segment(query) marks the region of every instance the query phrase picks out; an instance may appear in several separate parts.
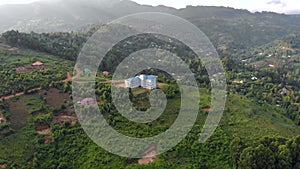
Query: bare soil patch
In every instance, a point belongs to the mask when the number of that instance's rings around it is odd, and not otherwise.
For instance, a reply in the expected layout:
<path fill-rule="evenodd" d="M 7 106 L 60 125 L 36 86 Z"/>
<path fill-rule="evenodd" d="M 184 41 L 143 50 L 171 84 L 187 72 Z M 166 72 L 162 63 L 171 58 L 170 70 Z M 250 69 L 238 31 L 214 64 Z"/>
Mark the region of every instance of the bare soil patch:
<path fill-rule="evenodd" d="M 157 83 L 157 87 L 161 89 L 162 89 L 167 85 L 164 83 Z"/>
<path fill-rule="evenodd" d="M 0 168 L 7 168 L 9 166 L 6 164 L 0 164 Z"/>
<path fill-rule="evenodd" d="M 40 93 L 42 96 L 46 98 L 46 103 L 55 108 L 59 108 L 62 104 L 64 104 L 65 101 L 71 101 L 68 93 L 63 93 L 58 90 L 59 89 L 53 88 L 51 88 L 47 91 L 45 90 L 41 90 Z"/>
<path fill-rule="evenodd" d="M 207 111 L 212 111 L 214 109 L 210 107 L 205 107 L 207 108 L 203 108 L 202 110 Z"/>
<path fill-rule="evenodd" d="M 3 49 L 8 49 L 12 47 L 8 45 L 1 42 L 0 43 L 0 48 Z"/>
<path fill-rule="evenodd" d="M 0 112 L 0 124 L 5 124 L 7 121 L 2 112 Z"/>
<path fill-rule="evenodd" d="M 55 137 L 51 136 L 46 138 L 45 137 L 44 144 L 48 144 L 54 140 L 54 138 Z"/>
<path fill-rule="evenodd" d="M 20 67 L 16 68 L 16 72 L 19 73 L 27 73 L 32 72 L 37 70 L 46 69 L 44 68 L 49 68 L 52 66 L 44 65 L 42 66 L 28 66 Z"/>
<path fill-rule="evenodd" d="M 7 50 L 11 51 L 15 51 L 19 49 L 15 47 L 14 47 L 12 47 Z"/>
<path fill-rule="evenodd" d="M 46 135 L 51 133 L 51 130 L 49 125 L 39 125 L 41 126 L 37 126 L 35 129 L 38 134 L 42 135 Z"/>
<path fill-rule="evenodd" d="M 61 112 L 57 114 L 53 117 L 52 123 L 60 124 L 61 126 L 64 122 L 68 122 L 72 125 L 78 124 L 77 123 L 77 118 L 75 114 L 76 113 L 72 111 L 70 112 Z"/>
<path fill-rule="evenodd" d="M 116 80 L 112 81 L 110 80 L 105 82 L 112 83 L 116 86 L 123 88 L 127 87 L 125 85 L 125 81 L 123 80 Z"/>
<path fill-rule="evenodd" d="M 14 102 L 10 102 L 9 104 L 10 114 L 11 112 L 10 116 L 11 128 L 15 130 L 18 130 L 26 126 L 26 125 L 28 121 L 29 115 L 27 111 L 27 108 L 23 99 L 21 99 Z"/>
<path fill-rule="evenodd" d="M 19 93 L 7 95 L 2 97 L 0 97 L 0 99 L 5 99 L 6 100 L 16 97 L 21 96 L 25 94 L 24 92 L 17 92 Z M 27 91 L 30 93 L 38 90 L 41 90 L 41 87 L 39 86 L 34 88 L 33 88 Z"/>
<path fill-rule="evenodd" d="M 266 62 L 269 67 L 271 67 L 274 66 L 272 67 L 277 67 L 279 65 L 273 61 L 266 61 Z M 271 65 L 272 65 L 273 66 L 271 66 Z"/>
<path fill-rule="evenodd" d="M 138 164 L 141 165 L 145 165 L 155 162 L 155 161 L 157 157 L 157 146 L 155 145 L 153 146 L 152 146 L 146 150 L 145 151 L 143 154 L 143 158 L 138 160 Z"/>
<path fill-rule="evenodd" d="M 68 82 L 73 80 L 73 78 L 71 74 L 69 73 L 71 72 L 67 72 L 67 78 L 61 82 Z"/>
<path fill-rule="evenodd" d="M 143 157 L 142 159 L 138 160 L 138 164 L 141 165 L 145 165 L 155 162 L 156 158 L 156 156 L 152 156 L 154 157 Z"/>

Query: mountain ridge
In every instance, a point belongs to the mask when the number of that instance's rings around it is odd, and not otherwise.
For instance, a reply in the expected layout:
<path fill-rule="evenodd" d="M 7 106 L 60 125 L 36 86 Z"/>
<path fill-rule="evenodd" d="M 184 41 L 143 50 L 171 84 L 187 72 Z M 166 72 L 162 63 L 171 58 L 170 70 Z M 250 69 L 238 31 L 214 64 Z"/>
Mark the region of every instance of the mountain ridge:
<path fill-rule="evenodd" d="M 185 8 L 177 9 L 161 5 L 157 6 L 141 5 L 135 2 L 128 0 L 117 0 L 109 1 L 105 0 L 100 2 L 93 0 L 86 1 L 78 0 L 73 1 L 69 0 L 61 1 L 63 0 L 57 0 L 52 2 L 46 1 L 40 1 L 28 4 L 4 5 L 0 7 L 0 17 L 3 18 L 0 22 L 0 32 L 15 29 L 21 31 L 28 32 L 32 31 L 39 32 L 74 31 L 74 28 L 81 27 L 77 25 L 84 25 L 94 23 L 99 23 L 104 24 L 112 20 L 129 14 L 141 12 L 162 12 L 171 14 L 188 19 L 198 17 L 202 18 L 223 17 L 227 18 L 234 17 L 242 17 L 246 15 L 252 16 L 255 15 L 262 15 L 267 16 L 271 15 L 284 16 L 292 16 L 290 15 L 277 14 L 272 12 L 251 13 L 250 11 L 225 7 L 201 6 L 188 6 Z M 43 24 L 51 25 L 48 29 Z M 298 14 L 293 16 L 298 19 Z M 14 11 L 13 16 L 11 11 Z M 61 25 L 60 28 L 57 24 Z"/>
<path fill-rule="evenodd" d="M 93 0 L 86 1 L 80 0 L 73 1 L 69 0 L 62 1 L 58 0 L 52 2 L 38 2 L 22 5 L 16 5 L 0 6 L 0 17 L 3 18 L 0 22 L 0 31 L 15 30 L 22 32 L 35 32 L 39 33 L 50 32 L 62 32 L 81 31 L 90 25 L 102 25 L 120 17 L 141 12 L 161 12 L 171 14 L 186 19 L 195 25 L 206 34 L 223 56 L 230 55 L 240 49 L 245 49 L 259 46 L 277 39 L 281 39 L 293 33 L 299 33 L 300 27 L 300 15 L 291 15 L 279 14 L 272 12 L 261 12 L 251 13 L 250 11 L 225 7 L 199 6 L 187 6 L 186 8 L 178 9 L 162 6 L 141 5 L 135 2 L 128 0 L 99 1 Z M 12 16 L 11 11 L 15 11 Z"/>

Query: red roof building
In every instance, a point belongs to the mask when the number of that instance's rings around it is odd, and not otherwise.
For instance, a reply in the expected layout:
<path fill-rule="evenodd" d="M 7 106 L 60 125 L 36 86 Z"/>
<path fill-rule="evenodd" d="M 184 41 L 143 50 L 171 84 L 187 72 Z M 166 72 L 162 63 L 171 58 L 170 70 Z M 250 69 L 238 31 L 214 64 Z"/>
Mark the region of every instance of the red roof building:
<path fill-rule="evenodd" d="M 158 146 L 154 145 L 150 147 L 146 150 L 145 151 L 142 155 L 143 155 L 143 158 L 138 160 L 138 164 L 143 165 L 152 163 L 156 160 L 157 154 L 157 147 Z"/>
<path fill-rule="evenodd" d="M 109 75 L 109 72 L 108 71 L 104 71 L 103 74 L 105 75 Z"/>
<path fill-rule="evenodd" d="M 34 66 L 41 66 L 45 64 L 39 61 L 36 62 L 31 65 Z"/>
<path fill-rule="evenodd" d="M 78 103 L 80 103 L 80 104 L 84 105 L 88 105 L 95 104 L 95 102 L 93 98 L 86 98 Z"/>

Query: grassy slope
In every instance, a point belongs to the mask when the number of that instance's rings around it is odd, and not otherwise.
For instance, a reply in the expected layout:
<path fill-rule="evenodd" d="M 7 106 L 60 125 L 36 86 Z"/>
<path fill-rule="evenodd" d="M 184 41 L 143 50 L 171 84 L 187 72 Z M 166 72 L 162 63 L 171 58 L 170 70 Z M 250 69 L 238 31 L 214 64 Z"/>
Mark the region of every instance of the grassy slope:
<path fill-rule="evenodd" d="M 197 123 L 187 138 L 182 141 L 179 145 L 169 152 L 159 156 L 158 162 L 149 166 L 140 166 L 137 168 L 150 168 L 166 166 L 180 168 L 184 168 L 193 163 L 197 166 L 200 164 L 195 161 L 201 161 L 209 168 L 231 168 L 229 149 L 229 145 L 232 138 L 236 136 L 240 137 L 249 144 L 253 141 L 265 136 L 276 135 L 289 137 L 300 134 L 300 128 L 294 125 L 292 121 L 282 116 L 282 110 L 274 106 L 266 105 L 260 106 L 241 96 L 233 94 L 235 95 L 229 95 L 227 103 L 228 108 L 225 109 L 225 113 L 218 128 L 212 137 L 202 145 L 198 143 L 198 135 L 201 130 L 203 124 L 206 116 L 206 113 L 202 111 L 199 115 Z M 77 159 L 93 157 L 99 162 L 97 163 L 85 161 L 85 164 L 91 168 L 96 168 L 96 166 L 108 167 L 117 163 L 121 166 L 132 168 L 137 167 L 134 162 L 129 164 L 121 158 L 107 154 L 102 148 L 96 148 L 95 144 L 90 141 L 88 141 L 86 148 L 82 148 L 83 151 L 75 155 Z M 59 147 L 63 152 L 63 148 L 68 142 L 66 136 L 73 138 L 78 144 L 73 146 L 74 151 L 79 150 L 77 146 L 82 147 L 82 146 L 79 142 L 86 140 L 86 136 L 82 133 L 79 135 L 69 133 L 65 136 L 62 137 L 58 136 L 58 142 L 62 139 L 63 143 L 54 143 L 42 147 L 47 149 L 52 146 Z M 202 92 L 202 98 L 207 97 L 207 91 L 203 89 Z M 42 164 L 51 158 L 46 156 L 41 157 L 46 161 L 40 161 Z M 173 103 L 178 102 L 178 98 L 170 101 Z M 58 153 L 56 158 L 59 158 L 62 154 Z M 105 161 L 111 161 L 108 166 Z M 90 149 L 97 149 L 97 151 L 90 151 Z M 180 154 L 176 154 L 176 150 L 179 150 Z M 104 158 L 95 158 L 96 155 Z M 209 101 L 204 99 L 204 102 L 208 103 Z M 75 163 L 74 166 L 82 164 Z M 171 121 L 174 119 L 169 119 L 166 121 Z M 175 159 L 171 160 L 174 155 Z M 119 160 L 123 161 L 121 164 Z M 167 163 L 168 160 L 171 163 Z"/>
<path fill-rule="evenodd" d="M 272 105 L 259 105 L 255 103 L 243 96 L 235 94 L 230 94 L 228 97 L 224 114 L 217 129 L 210 139 L 201 145 L 199 144 L 197 135 L 201 132 L 202 126 L 207 115 L 202 110 L 199 115 L 197 123 L 187 138 L 188 141 L 184 140 L 178 147 L 180 153 L 186 151 L 192 154 L 180 155 L 179 154 L 180 160 L 171 162 L 174 163 L 181 161 L 187 161 L 184 163 L 180 163 L 181 167 L 186 167 L 190 164 L 196 161 L 202 161 L 209 168 L 232 168 L 229 146 L 231 140 L 235 137 L 240 137 L 245 144 L 250 144 L 266 136 L 278 136 L 291 137 L 300 134 L 300 127 L 295 125 L 293 121 L 283 116 L 282 114 L 284 110 Z M 209 103 L 207 90 L 201 90 L 203 101 Z M 195 156 L 194 151 L 199 151 Z M 172 150 L 169 154 L 173 154 Z M 194 158 L 194 161 L 190 160 Z M 199 166 L 199 162 L 196 166 Z"/>
<path fill-rule="evenodd" d="M 24 166 L 28 161 L 32 160 L 34 154 L 36 141 L 38 137 L 35 133 L 34 127 L 29 124 L 30 113 L 39 110 L 44 103 L 41 99 L 38 94 L 31 94 L 33 95 L 28 95 L 14 98 L 8 101 L 10 108 L 10 112 L 7 114 L 9 118 L 10 126 L 14 131 L 14 133 L 4 138 L 1 137 L 0 142 L 0 160 L 6 160 L 12 163 L 16 163 L 20 166 Z M 43 62 L 49 65 L 56 65 L 64 61 L 66 67 L 70 67 L 71 62 L 49 54 L 34 51 L 26 49 L 19 49 L 12 51 L 7 50 L 7 49 L 0 46 L 0 60 L 1 64 L 0 69 L 9 70 L 14 71 L 15 68 L 22 66 L 30 66 L 34 62 L 38 60 Z"/>
<path fill-rule="evenodd" d="M 51 64 L 55 64 L 63 61 L 67 63 L 71 62 L 59 57 L 55 56 L 49 54 L 28 49 L 18 49 L 11 51 L 10 52 L 7 48 L 3 48 L 0 42 L 0 56 L 1 64 L 16 65 L 25 65 L 23 66 L 30 65 L 36 61 L 41 61 L 45 63 Z"/>
<path fill-rule="evenodd" d="M 237 95 L 230 95 L 225 110 L 230 112 L 226 112 L 221 122 L 222 126 L 230 133 L 234 136 L 237 136 L 249 140 L 251 135 L 251 139 L 257 139 L 267 135 L 278 135 L 287 137 L 292 136 L 296 134 L 300 134 L 300 127 L 295 125 L 293 121 L 283 116 L 284 110 L 275 106 L 270 105 L 266 104 L 261 106 L 256 104 L 252 102 L 248 99 L 243 96 Z"/>
<path fill-rule="evenodd" d="M 195 161 L 203 161 L 208 168 L 231 168 L 229 150 L 228 146 L 233 137 L 237 136 L 249 143 L 265 136 L 274 135 L 284 136 L 288 137 L 300 134 L 300 128 L 290 120 L 281 115 L 283 110 L 274 106 L 268 105 L 259 105 L 242 96 L 234 94 L 230 94 L 227 101 L 224 115 L 218 128 L 214 134 L 207 142 L 202 145 L 198 143 L 198 135 L 205 120 L 206 114 L 203 110 L 199 115 L 197 123 L 187 138 L 182 141 L 179 145 L 172 150 L 160 156 L 158 161 L 154 164 L 147 167 L 150 168 L 161 166 L 186 167 L 193 162 L 197 166 L 200 164 Z M 132 168 L 136 168 L 135 161 L 129 162 L 125 159 L 107 153 L 102 149 L 96 146 L 92 141 L 88 139 L 79 126 L 71 127 L 66 130 L 61 127 L 54 129 L 53 135 L 55 136 L 55 141 L 47 145 L 41 144 L 35 145 L 41 137 L 33 133 L 34 129 L 30 125 L 17 133 L 1 140 L 0 149 L 0 158 L 12 161 L 22 166 L 31 159 L 35 150 L 38 154 L 33 161 L 37 167 L 42 168 L 47 166 L 51 162 L 51 167 L 55 168 L 59 165 L 73 167 L 77 168 L 83 165 L 91 168 L 95 168 L 99 165 L 103 167 L 120 166 Z M 28 110 L 35 110 L 34 105 L 40 105 L 37 95 L 27 95 L 20 98 L 25 101 Z M 209 106 L 209 92 L 205 89 L 201 89 L 202 107 Z M 167 116 L 164 113 L 162 118 L 167 119 L 165 123 L 169 123 L 174 120 L 174 116 Z M 179 100 L 178 96 L 169 102 L 175 105 Z M 181 154 L 176 154 L 176 149 L 180 150 Z M 38 104 L 28 104 L 28 102 L 33 102 Z M 68 159 L 75 159 L 73 163 Z M 167 108 L 172 112 L 172 107 Z M 175 159 L 171 160 L 173 155 Z M 168 165 L 167 161 L 171 162 Z"/>
<path fill-rule="evenodd" d="M 14 134 L 0 140 L 0 159 L 3 159 L 22 165 L 26 164 L 33 156 L 35 147 L 34 146 L 34 138 L 35 136 L 33 127 L 29 125 L 28 121 L 30 117 L 30 112 L 38 110 L 43 103 L 38 94 L 31 94 L 33 95 L 28 95 L 15 98 L 11 100 L 10 109 L 11 128 L 14 129 Z M 14 104 L 19 104 L 19 106 Z M 23 105 L 21 106 L 20 102 Z"/>

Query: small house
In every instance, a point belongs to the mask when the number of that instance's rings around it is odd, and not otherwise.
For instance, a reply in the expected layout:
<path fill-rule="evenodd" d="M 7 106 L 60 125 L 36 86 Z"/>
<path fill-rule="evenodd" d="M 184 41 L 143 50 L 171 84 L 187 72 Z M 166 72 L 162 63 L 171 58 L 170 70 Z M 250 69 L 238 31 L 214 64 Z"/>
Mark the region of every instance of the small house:
<path fill-rule="evenodd" d="M 109 72 L 108 71 L 104 71 L 103 74 L 107 76 L 108 74 L 109 76 Z"/>
<path fill-rule="evenodd" d="M 251 80 L 254 81 L 259 79 L 256 77 L 252 77 Z"/>
<path fill-rule="evenodd" d="M 81 101 L 77 103 L 79 103 L 83 105 L 90 105 L 95 104 L 95 100 L 92 98 L 86 98 Z"/>
<path fill-rule="evenodd" d="M 270 67 L 275 67 L 275 65 L 271 64 L 267 65 Z"/>
<path fill-rule="evenodd" d="M 43 66 L 45 64 L 39 61 L 36 62 L 31 65 L 34 66 Z"/>

